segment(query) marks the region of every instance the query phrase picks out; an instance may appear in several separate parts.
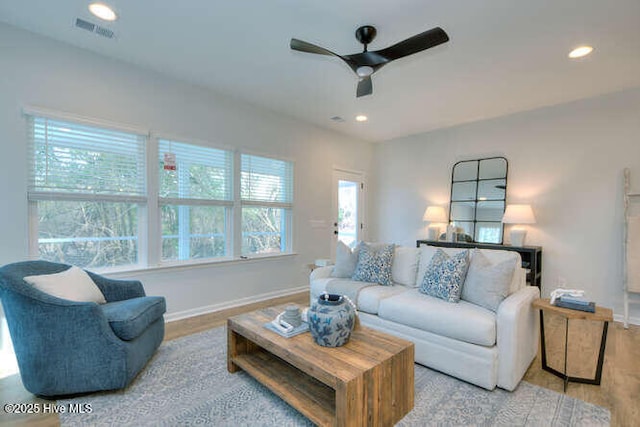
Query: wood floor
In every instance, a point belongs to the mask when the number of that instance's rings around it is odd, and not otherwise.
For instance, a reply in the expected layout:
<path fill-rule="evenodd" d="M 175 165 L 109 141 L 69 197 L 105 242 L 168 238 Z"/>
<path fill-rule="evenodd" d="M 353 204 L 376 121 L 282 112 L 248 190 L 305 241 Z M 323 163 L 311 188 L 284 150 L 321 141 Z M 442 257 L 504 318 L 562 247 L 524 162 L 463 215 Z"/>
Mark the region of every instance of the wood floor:
<path fill-rule="evenodd" d="M 597 386 L 573 383 L 569 383 L 566 394 L 610 409 L 612 416 L 612 426 L 640 427 L 640 326 L 631 326 L 626 330 L 618 322 L 610 324 L 601 386 Z M 569 338 L 568 371 L 570 375 L 577 376 L 593 377 L 602 327 L 600 322 L 571 321 L 569 328 Z M 308 292 L 248 305 L 170 323 L 166 326 L 165 341 L 199 332 L 225 324 L 228 317 L 267 306 L 289 302 L 308 305 Z M 563 371 L 565 321 L 557 316 L 545 315 L 545 330 L 547 337 L 548 365 Z M 0 404 L 11 403 L 56 403 L 37 398 L 25 390 L 17 374 L 0 380 Z M 32 415 L 26 416 L 8 415 L 0 407 L 0 425 L 17 426 L 59 426 L 58 415 Z M 562 393 L 563 380 L 541 369 L 540 355 L 538 355 L 525 375 L 525 381 Z"/>

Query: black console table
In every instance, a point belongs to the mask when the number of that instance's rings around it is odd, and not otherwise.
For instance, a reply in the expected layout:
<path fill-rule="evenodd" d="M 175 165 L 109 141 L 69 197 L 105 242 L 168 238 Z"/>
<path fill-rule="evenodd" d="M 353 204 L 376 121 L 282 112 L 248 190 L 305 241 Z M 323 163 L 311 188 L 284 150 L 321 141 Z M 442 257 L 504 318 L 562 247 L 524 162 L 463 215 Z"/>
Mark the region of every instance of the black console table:
<path fill-rule="evenodd" d="M 518 252 L 522 259 L 522 267 L 527 270 L 527 283 L 541 288 L 542 266 L 542 247 L 538 246 L 526 246 L 520 247 L 505 245 L 482 243 L 452 242 L 444 241 L 418 240 L 416 242 L 417 248 L 422 244 L 439 247 L 462 248 L 495 249 L 513 251 Z"/>

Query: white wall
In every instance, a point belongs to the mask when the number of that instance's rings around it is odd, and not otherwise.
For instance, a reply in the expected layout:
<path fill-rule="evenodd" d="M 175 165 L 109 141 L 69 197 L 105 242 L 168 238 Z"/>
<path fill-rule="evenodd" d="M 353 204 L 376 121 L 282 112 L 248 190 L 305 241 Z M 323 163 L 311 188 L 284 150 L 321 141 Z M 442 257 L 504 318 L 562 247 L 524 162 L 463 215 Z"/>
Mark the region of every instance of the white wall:
<path fill-rule="evenodd" d="M 416 238 L 427 236 L 421 219 L 425 206 L 433 204 L 448 206 L 452 165 L 457 161 L 498 155 L 505 156 L 509 163 L 507 203 L 531 202 L 538 223 L 530 227 L 526 244 L 543 246 L 543 293 L 547 295 L 557 286 L 559 276 L 566 279 L 569 286 L 586 289 L 588 297 L 605 306 L 612 307 L 616 315 L 622 315 L 622 276 L 623 168 L 630 167 L 635 190 L 640 192 L 640 89 L 636 89 L 571 103 L 469 124 L 385 142 L 376 146 L 374 156 L 375 171 L 373 187 L 372 235 L 374 239 L 414 246 Z M 640 307 L 636 305 L 631 312 L 635 323 L 640 323 Z"/>
<path fill-rule="evenodd" d="M 294 249 L 299 255 L 270 260 L 181 269 L 152 271 L 127 275 L 142 279 L 149 295 L 166 295 L 169 313 L 178 313 L 258 295 L 303 286 L 309 282 L 307 264 L 330 255 L 331 229 L 310 228 L 309 220 L 324 220 L 328 226 L 331 222 L 331 172 L 334 165 L 369 172 L 373 149 L 369 143 L 348 138 L 229 98 L 131 65 L 113 60 L 5 25 L 0 23 L 0 183 L 0 265 L 27 259 L 27 156 L 26 127 L 21 111 L 24 106 L 40 107 L 149 129 L 153 131 L 242 148 L 295 160 L 295 200 Z"/>

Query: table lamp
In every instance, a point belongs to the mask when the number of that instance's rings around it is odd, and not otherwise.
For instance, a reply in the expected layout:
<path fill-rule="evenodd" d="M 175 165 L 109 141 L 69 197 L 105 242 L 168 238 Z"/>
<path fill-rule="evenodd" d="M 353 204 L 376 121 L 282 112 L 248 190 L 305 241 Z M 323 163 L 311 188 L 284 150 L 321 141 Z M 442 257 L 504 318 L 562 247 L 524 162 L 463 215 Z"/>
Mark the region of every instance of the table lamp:
<path fill-rule="evenodd" d="M 429 206 L 425 211 L 423 217 L 423 222 L 430 222 L 428 229 L 428 240 L 432 240 L 437 241 L 441 231 L 441 224 L 449 222 L 445 211 L 443 207 L 439 206 Z"/>
<path fill-rule="evenodd" d="M 527 230 L 523 227 L 519 226 L 525 224 L 532 224 L 536 223 L 534 214 L 530 205 L 522 204 L 516 204 L 507 206 L 503 216 L 502 221 L 505 224 L 514 224 L 510 231 L 511 245 L 520 247 L 524 246 Z"/>

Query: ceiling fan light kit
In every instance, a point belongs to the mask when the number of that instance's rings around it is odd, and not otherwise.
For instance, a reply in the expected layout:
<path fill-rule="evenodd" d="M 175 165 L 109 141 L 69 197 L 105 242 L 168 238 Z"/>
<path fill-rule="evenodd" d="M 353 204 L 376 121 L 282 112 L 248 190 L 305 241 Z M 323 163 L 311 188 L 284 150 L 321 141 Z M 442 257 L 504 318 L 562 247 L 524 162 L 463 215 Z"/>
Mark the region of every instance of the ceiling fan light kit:
<path fill-rule="evenodd" d="M 321 47 L 292 37 L 290 44 L 291 49 L 303 52 L 337 57 L 343 60 L 355 73 L 359 78 L 356 94 L 357 97 L 371 95 L 373 91 L 371 75 L 391 61 L 414 54 L 449 41 L 447 33 L 441 27 L 436 27 L 397 43 L 384 49 L 370 52 L 368 46 L 376 36 L 377 30 L 372 25 L 366 25 L 358 28 L 355 33 L 356 39 L 364 45 L 363 52 L 349 55 L 340 55 Z"/>
<path fill-rule="evenodd" d="M 361 66 L 357 68 L 356 73 L 359 77 L 366 77 L 371 75 L 372 73 L 373 75 L 374 70 L 372 67 L 368 66 Z"/>

